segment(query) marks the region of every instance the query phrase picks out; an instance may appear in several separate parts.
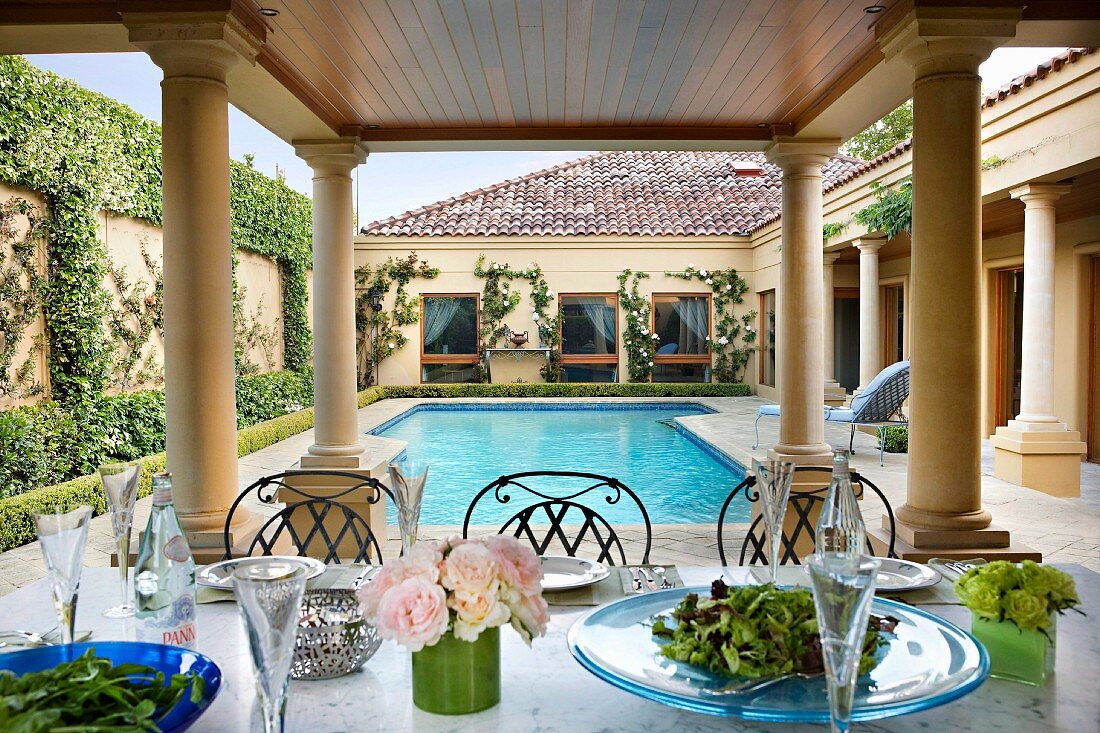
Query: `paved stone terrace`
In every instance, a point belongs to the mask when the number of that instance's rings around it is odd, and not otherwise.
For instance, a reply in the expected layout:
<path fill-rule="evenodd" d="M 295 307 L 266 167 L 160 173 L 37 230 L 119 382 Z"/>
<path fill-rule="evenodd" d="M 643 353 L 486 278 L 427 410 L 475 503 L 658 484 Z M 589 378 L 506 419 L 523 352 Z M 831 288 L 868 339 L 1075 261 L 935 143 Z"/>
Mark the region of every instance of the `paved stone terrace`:
<path fill-rule="evenodd" d="M 1082 464 L 1082 497 L 1075 499 L 1058 499 L 1004 482 L 992 476 L 992 447 L 983 442 L 982 478 L 984 503 L 994 515 L 994 523 L 1013 532 L 1013 539 L 1041 551 L 1047 561 L 1079 563 L 1100 573 L 1100 465 Z M 778 420 L 761 420 L 762 448 L 753 452 L 753 422 L 762 398 L 704 398 L 692 400 L 719 411 L 715 414 L 684 417 L 680 420 L 689 428 L 745 466 L 750 464 L 753 456 L 762 457 L 777 437 Z M 715 525 L 655 525 L 651 562 L 663 564 L 705 565 L 719 563 Z M 876 483 L 896 507 L 904 501 L 907 455 L 886 455 L 884 468 L 879 466 L 875 438 L 857 432 L 852 465 Z M 239 484 L 242 489 L 261 476 L 291 468 L 314 440 L 312 429 L 239 460 Z M 0 554 L 0 596 L 44 576 L 45 572 L 38 544 L 33 544 Z M 92 520 L 85 562 L 90 566 L 109 566 L 114 543 L 107 515 Z M 359 411 L 360 430 L 367 431 L 419 403 L 433 400 L 396 399 L 382 401 Z M 401 450 L 401 442 L 368 436 L 367 440 L 379 459 L 387 459 Z M 643 534 L 639 528 L 627 527 L 621 530 L 630 558 L 639 554 Z M 826 439 L 836 446 L 847 445 L 848 427 L 826 423 Z M 143 499 L 136 509 L 135 528 L 145 527 L 151 499 Z M 455 533 L 456 527 L 424 527 L 421 537 L 439 537 Z M 398 550 L 398 541 L 389 540 L 384 555 L 393 556 Z M 731 537 L 739 548 L 736 529 Z M 640 399 L 632 401 L 650 402 L 654 399 Z"/>

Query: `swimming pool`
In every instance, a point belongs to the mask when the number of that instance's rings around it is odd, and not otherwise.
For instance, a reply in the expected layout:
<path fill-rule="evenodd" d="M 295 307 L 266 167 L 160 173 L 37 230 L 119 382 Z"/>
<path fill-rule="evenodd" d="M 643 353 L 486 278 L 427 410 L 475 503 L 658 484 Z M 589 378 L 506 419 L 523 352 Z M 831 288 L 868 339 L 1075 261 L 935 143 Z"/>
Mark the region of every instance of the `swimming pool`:
<path fill-rule="evenodd" d="M 674 417 L 712 413 L 710 409 L 693 403 L 543 403 L 443 404 L 431 403 L 416 406 L 369 432 L 373 434 L 408 441 L 408 456 L 431 464 L 421 515 L 422 525 L 460 525 L 473 496 L 498 476 L 532 470 L 566 470 L 590 472 L 618 478 L 640 496 L 654 524 L 715 523 L 724 497 L 744 478 L 744 469 L 708 444 L 671 424 Z M 602 501 L 593 506 L 611 522 L 641 523 L 639 514 L 622 505 L 607 506 Z M 517 510 L 485 501 L 474 522 L 503 522 Z M 734 521 L 746 521 L 749 514 L 747 503 L 731 508 Z"/>

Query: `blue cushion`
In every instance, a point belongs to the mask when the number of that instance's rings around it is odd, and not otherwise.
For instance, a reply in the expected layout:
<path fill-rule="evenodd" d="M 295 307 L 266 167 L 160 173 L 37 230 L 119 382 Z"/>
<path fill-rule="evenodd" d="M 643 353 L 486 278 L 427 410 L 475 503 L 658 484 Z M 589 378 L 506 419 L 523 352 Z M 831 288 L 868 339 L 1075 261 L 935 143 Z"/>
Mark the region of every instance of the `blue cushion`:
<path fill-rule="evenodd" d="M 850 405 L 852 412 L 859 412 L 863 406 L 883 383 L 900 371 L 909 369 L 910 362 L 906 360 L 897 362 L 880 371 L 860 394 L 854 397 Z"/>
<path fill-rule="evenodd" d="M 854 410 L 842 408 L 834 408 L 825 410 L 825 421 L 842 422 L 852 422 L 855 416 Z"/>
<path fill-rule="evenodd" d="M 759 408 L 758 413 L 759 416 L 780 416 L 780 408 L 778 404 L 774 405 L 764 405 Z"/>

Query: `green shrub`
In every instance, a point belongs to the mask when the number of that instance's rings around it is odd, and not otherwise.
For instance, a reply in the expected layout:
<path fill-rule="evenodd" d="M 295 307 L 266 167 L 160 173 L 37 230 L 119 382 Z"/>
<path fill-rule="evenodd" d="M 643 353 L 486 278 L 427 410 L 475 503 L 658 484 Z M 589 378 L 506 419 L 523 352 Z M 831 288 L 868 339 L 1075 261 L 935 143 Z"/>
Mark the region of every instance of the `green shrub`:
<path fill-rule="evenodd" d="M 614 383 L 588 384 L 566 383 L 509 383 L 505 384 L 452 384 L 400 386 L 389 385 L 373 388 L 380 391 L 382 398 L 486 398 L 497 397 L 530 398 L 561 397 L 732 397 L 747 396 L 752 393 L 749 385 L 741 383 Z M 360 394 L 360 406 L 364 406 L 363 399 L 368 390 Z M 371 398 L 366 404 L 377 400 Z"/>
<path fill-rule="evenodd" d="M 908 428 L 905 426 L 893 426 L 886 428 L 884 436 L 884 451 L 890 453 L 908 453 Z"/>
<path fill-rule="evenodd" d="M 90 474 L 100 465 L 111 460 L 133 460 L 165 451 L 165 405 L 163 391 L 155 390 L 105 397 L 66 408 L 51 402 L 0 412 L 0 498 Z M 312 374 L 284 371 L 239 378 L 237 384 L 238 429 L 298 411 L 312 403 Z"/>

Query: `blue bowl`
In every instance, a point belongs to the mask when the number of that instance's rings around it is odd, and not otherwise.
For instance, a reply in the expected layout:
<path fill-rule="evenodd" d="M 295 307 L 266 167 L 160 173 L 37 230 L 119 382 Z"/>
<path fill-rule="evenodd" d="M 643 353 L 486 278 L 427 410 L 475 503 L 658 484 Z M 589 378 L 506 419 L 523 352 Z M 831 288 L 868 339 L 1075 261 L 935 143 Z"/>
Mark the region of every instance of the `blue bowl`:
<path fill-rule="evenodd" d="M 0 655 L 0 670 L 10 670 L 19 675 L 45 670 L 80 657 L 89 649 L 94 649 L 95 656 L 108 659 L 115 665 L 130 663 L 144 665 L 163 672 L 166 676 L 195 671 L 205 682 L 202 700 L 193 704 L 187 695 L 173 708 L 154 722 L 165 733 L 178 733 L 186 730 L 203 714 L 220 691 L 222 674 L 218 666 L 206 656 L 184 648 L 151 643 L 118 641 L 80 643 L 34 648 Z"/>

